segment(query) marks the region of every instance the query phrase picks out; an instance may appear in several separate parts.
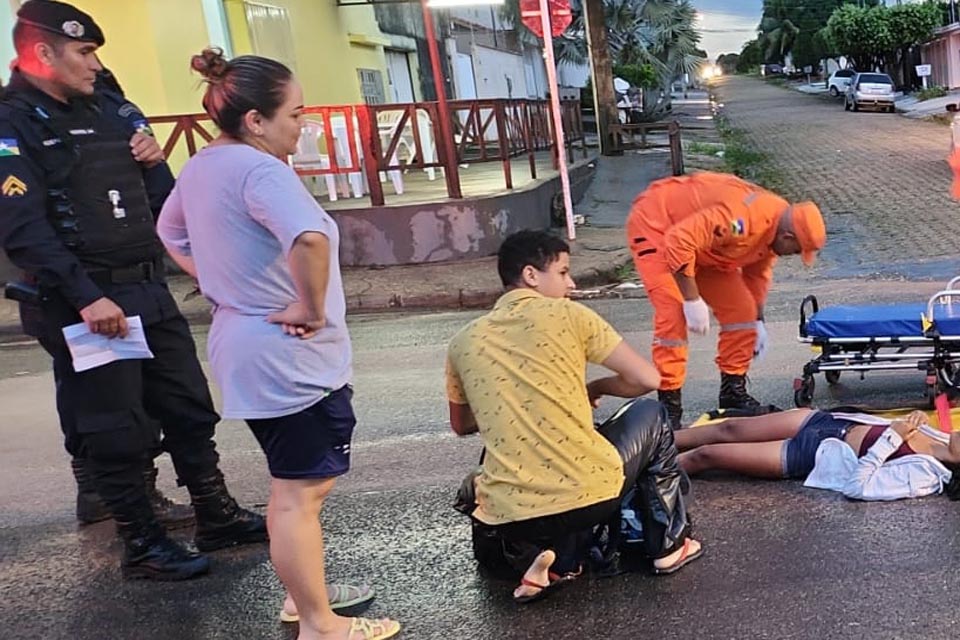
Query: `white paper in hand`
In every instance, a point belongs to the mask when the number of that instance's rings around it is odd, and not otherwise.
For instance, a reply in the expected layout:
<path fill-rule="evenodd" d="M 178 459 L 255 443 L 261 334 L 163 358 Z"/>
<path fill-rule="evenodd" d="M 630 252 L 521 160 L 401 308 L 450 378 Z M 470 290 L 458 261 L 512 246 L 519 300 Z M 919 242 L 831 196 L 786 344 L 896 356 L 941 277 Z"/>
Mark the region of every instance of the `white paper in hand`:
<path fill-rule="evenodd" d="M 62 330 L 72 357 L 74 370 L 79 373 L 91 369 L 119 360 L 128 359 L 150 359 L 154 357 L 147 344 L 140 316 L 126 317 L 129 329 L 127 337 L 109 338 L 99 334 L 92 333 L 84 323 L 66 326 Z"/>

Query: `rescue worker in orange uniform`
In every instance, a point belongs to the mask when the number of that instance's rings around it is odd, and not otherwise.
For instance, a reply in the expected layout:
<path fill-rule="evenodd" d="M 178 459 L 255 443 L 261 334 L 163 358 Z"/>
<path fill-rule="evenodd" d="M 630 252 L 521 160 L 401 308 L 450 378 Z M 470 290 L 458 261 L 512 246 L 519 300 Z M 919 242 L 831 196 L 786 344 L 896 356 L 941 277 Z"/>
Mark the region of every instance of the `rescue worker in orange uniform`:
<path fill-rule="evenodd" d="M 746 376 L 753 358 L 761 356 L 767 347 L 767 334 L 763 322 L 763 309 L 778 256 L 801 254 L 804 264 L 811 265 L 826 239 L 825 225 L 817 205 L 807 202 L 792 205 L 778 195 L 731 175 L 706 172 L 656 181 L 635 199 L 626 226 L 628 245 L 654 310 L 653 360 L 662 377 L 659 399 L 666 407 L 672 426 L 679 429 L 682 412 L 681 389 L 685 379 L 688 354 L 688 331 L 701 335 L 709 331 L 711 309 L 720 329 L 716 363 L 721 373 L 719 407 L 757 410 L 761 404 L 746 391 Z"/>

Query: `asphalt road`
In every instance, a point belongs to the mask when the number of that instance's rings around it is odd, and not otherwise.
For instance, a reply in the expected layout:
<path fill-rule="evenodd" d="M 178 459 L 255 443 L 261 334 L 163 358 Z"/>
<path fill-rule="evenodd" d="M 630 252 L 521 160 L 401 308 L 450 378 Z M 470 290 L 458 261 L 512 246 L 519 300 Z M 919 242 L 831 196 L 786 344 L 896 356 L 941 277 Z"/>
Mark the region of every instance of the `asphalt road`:
<path fill-rule="evenodd" d="M 369 613 L 396 616 L 405 625 L 404 638 L 437 639 L 640 637 L 681 638 L 949 638 L 957 618 L 949 604 L 960 585 L 952 560 L 959 552 L 957 507 L 943 497 L 890 504 L 857 504 L 789 482 L 762 482 L 716 477 L 695 482 L 692 512 L 707 555 L 672 578 L 630 574 L 608 579 L 583 578 L 544 602 L 520 609 L 509 600 L 511 585 L 479 576 L 470 557 L 467 522 L 450 508 L 456 485 L 478 456 L 476 438 L 458 439 L 446 427 L 442 377 L 444 346 L 453 332 L 475 314 L 361 316 L 351 322 L 356 351 L 357 426 L 353 470 L 340 484 L 325 513 L 331 577 L 342 580 L 369 580 L 380 592 Z M 117 565 L 120 549 L 109 524 L 77 529 L 71 514 L 73 490 L 51 403 L 52 382 L 43 356 L 32 346 L 5 346 L 0 353 L 0 638 L 126 639 L 294 638 L 276 619 L 282 593 L 263 546 L 215 554 L 212 575 L 186 584 L 122 582 Z M 810 280 L 785 282 L 769 304 L 773 353 L 752 372 L 753 389 L 763 400 L 789 406 L 792 380 L 809 354 L 796 340 L 795 304 L 808 289 L 831 295 Z M 241 424 L 224 422 L 217 433 L 224 469 L 237 496 L 247 504 L 263 505 L 267 495 L 267 470 L 254 440 Z M 919 374 L 845 380 L 831 395 L 821 390 L 817 401 L 893 403 L 918 400 L 923 386 Z M 713 405 L 719 382 L 712 361 L 713 337 L 695 341 L 686 396 L 692 412 Z M 593 302 L 637 347 L 648 348 L 649 311 L 644 299 Z M 830 289 L 847 300 L 897 299 L 901 282 L 833 282 Z M 162 458 L 162 485 L 172 496 L 185 497 L 172 483 L 169 462 Z M 611 413 L 617 402 L 608 399 L 599 414 Z"/>
<path fill-rule="evenodd" d="M 357 427 L 352 470 L 339 485 L 324 514 L 331 579 L 370 581 L 379 593 L 368 614 L 394 616 L 404 624 L 403 639 L 595 638 L 945 639 L 956 637 L 960 509 L 942 496 L 885 504 L 856 503 L 791 482 L 762 482 L 715 476 L 694 481 L 691 511 L 706 555 L 671 578 L 629 574 L 607 579 L 584 577 L 540 603 L 518 608 L 509 598 L 512 585 L 480 576 L 470 556 L 467 521 L 450 509 L 457 484 L 476 460 L 480 446 L 477 438 L 457 439 L 446 425 L 443 373 L 444 345 L 473 312 L 354 317 L 350 323 L 355 346 Z M 46 357 L 33 345 L 0 345 L 0 639 L 43 638 L 50 640 L 283 639 L 296 636 L 276 619 L 283 594 L 263 546 L 215 554 L 212 574 L 178 585 L 121 581 L 117 563 L 120 549 L 109 524 L 78 529 L 72 518 L 73 488 L 53 409 L 51 378 Z M 898 135 L 850 140 L 851 160 L 832 146 L 833 159 L 813 155 L 817 145 L 801 146 L 815 131 L 841 146 L 850 119 L 827 102 L 762 86 L 751 99 L 726 97 L 735 124 L 768 142 L 789 177 L 790 196 L 816 198 L 826 209 L 832 238 L 814 271 L 798 269 L 795 258 L 778 268 L 779 281 L 766 307 L 772 352 L 751 371 L 752 391 L 763 401 L 791 407 L 793 380 L 812 353 L 796 341 L 799 303 L 810 292 L 826 304 L 924 300 L 955 273 L 955 212 L 941 196 L 949 184 L 935 130 L 883 118 L 856 123 L 869 129 L 895 121 Z M 216 435 L 229 484 L 240 501 L 263 508 L 269 482 L 262 454 L 243 424 L 224 422 Z M 924 399 L 922 374 L 846 376 L 832 389 L 821 382 L 814 401 L 821 407 L 855 402 L 898 407 Z M 689 416 L 714 407 L 720 380 L 712 361 L 716 335 L 693 340 L 685 403 Z M 651 317 L 645 300 L 604 300 L 590 303 L 644 352 L 649 349 Z M 862 169 L 867 192 L 858 196 L 851 182 L 837 187 L 813 167 Z M 161 458 L 161 485 L 170 496 L 186 498 L 174 485 L 168 460 Z M 607 399 L 597 414 L 600 419 L 614 410 L 618 402 Z M 912 148 L 905 164 L 896 165 L 896 152 Z M 201 354 L 205 349 L 203 332 L 197 334 Z"/>

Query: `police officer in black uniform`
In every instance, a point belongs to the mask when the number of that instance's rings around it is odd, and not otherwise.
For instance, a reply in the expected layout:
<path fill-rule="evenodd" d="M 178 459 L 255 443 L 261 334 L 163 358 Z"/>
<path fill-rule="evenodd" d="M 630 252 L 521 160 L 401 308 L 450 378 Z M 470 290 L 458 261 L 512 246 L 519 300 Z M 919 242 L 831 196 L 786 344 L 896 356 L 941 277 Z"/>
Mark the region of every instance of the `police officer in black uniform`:
<path fill-rule="evenodd" d="M 165 162 L 148 168 L 136 159 L 137 138 L 149 130 L 140 109 L 117 94 L 94 89 L 99 63 L 94 52 L 105 40 L 92 17 L 67 4 L 50 0 L 29 0 L 19 10 L 13 38 L 19 60 L 0 104 L 0 240 L 10 260 L 35 281 L 40 291 L 39 315 L 33 319 L 42 345 L 53 356 L 59 403 L 73 415 L 66 440 L 88 460 L 88 470 L 126 545 L 122 567 L 124 576 L 170 580 L 185 579 L 208 571 L 208 559 L 169 539 L 154 515 L 146 492 L 143 469 L 160 444 L 171 454 L 180 484 L 187 485 L 197 520 L 195 542 L 201 552 L 267 539 L 264 518 L 239 507 L 226 489 L 213 439 L 216 415 L 188 327 L 165 283 L 161 245 L 154 230 L 154 218 L 173 185 L 173 177 Z M 140 316 L 154 359 L 117 361 L 78 374 L 60 329 L 83 321 L 92 332 L 109 337 L 127 336 L 129 316 Z"/>

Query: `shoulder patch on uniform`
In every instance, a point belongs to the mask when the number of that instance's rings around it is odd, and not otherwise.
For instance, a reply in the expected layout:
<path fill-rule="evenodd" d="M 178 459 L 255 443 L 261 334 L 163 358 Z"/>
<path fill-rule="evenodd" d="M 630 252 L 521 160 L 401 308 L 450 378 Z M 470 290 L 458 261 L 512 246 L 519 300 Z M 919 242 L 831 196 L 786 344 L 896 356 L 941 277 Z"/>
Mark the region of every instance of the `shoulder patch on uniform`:
<path fill-rule="evenodd" d="M 27 185 L 15 175 L 8 175 L 7 177 L 0 186 L 0 192 L 6 197 L 19 197 L 25 195 L 28 190 Z"/>
<path fill-rule="evenodd" d="M 140 110 L 137 106 L 129 102 L 127 102 L 118 109 L 118 115 L 122 118 L 127 118 L 133 115 L 137 114 L 141 114 Z"/>
<path fill-rule="evenodd" d="M 744 219 L 735 219 L 730 222 L 730 226 L 732 235 L 737 236 L 742 236 L 746 234 L 746 225 Z"/>
<path fill-rule="evenodd" d="M 0 138 L 0 157 L 9 156 L 20 156 L 19 144 L 18 140 L 14 138 Z"/>

